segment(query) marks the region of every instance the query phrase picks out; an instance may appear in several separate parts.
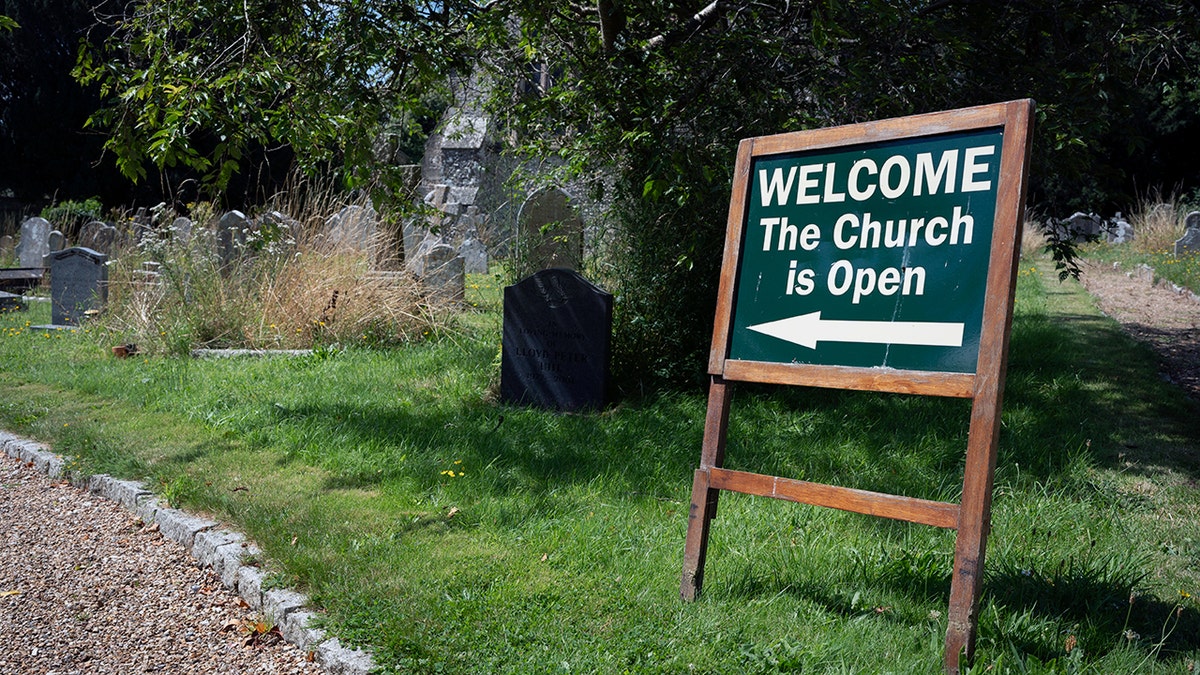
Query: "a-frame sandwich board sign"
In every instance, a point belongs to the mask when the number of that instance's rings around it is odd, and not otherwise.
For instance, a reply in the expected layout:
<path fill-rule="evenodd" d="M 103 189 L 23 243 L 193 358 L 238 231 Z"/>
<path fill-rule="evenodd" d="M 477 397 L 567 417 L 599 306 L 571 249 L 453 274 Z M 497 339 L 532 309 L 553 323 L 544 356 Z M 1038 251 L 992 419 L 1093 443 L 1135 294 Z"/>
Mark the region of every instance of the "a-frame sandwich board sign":
<path fill-rule="evenodd" d="M 745 139 L 738 148 L 709 364 L 710 386 L 700 465 L 694 475 L 680 596 L 691 601 L 701 589 L 710 527 L 721 490 L 775 498 L 957 530 L 944 657 L 945 672 L 954 673 L 973 653 L 987 536 L 1030 151 L 1033 100 L 1016 101 L 817 130 Z M 756 382 L 972 399 L 961 503 L 946 503 L 724 469 L 732 382 Z"/>

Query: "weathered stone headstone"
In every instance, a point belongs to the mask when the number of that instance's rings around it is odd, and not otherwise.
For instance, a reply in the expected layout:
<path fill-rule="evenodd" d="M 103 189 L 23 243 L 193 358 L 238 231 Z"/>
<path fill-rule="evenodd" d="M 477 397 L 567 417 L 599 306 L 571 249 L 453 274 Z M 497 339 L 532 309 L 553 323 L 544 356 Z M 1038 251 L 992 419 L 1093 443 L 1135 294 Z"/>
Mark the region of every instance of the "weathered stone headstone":
<path fill-rule="evenodd" d="M 1102 230 L 1102 222 L 1100 218 L 1093 214 L 1086 214 L 1078 212 L 1067 219 L 1066 223 L 1073 242 L 1079 243 L 1093 239 L 1099 236 Z"/>
<path fill-rule="evenodd" d="M 1174 255 L 1177 256 L 1200 254 L 1200 212 L 1193 212 L 1188 214 L 1185 220 L 1186 229 L 1182 237 L 1174 243 Z"/>
<path fill-rule="evenodd" d="M 34 217 L 26 220 L 21 227 L 20 240 L 16 248 L 20 267 L 41 267 L 45 256 L 50 253 L 48 240 L 52 227 L 48 221 L 39 217 Z"/>
<path fill-rule="evenodd" d="M 517 246 L 517 275 L 526 275 L 543 269 L 554 268 L 576 269 L 581 265 L 583 254 L 583 222 L 571 205 L 568 196 L 560 190 L 552 188 L 536 192 L 523 204 L 518 217 Z"/>
<path fill-rule="evenodd" d="M 6 265 L 8 264 L 8 260 L 14 253 L 15 242 L 12 235 L 4 235 L 0 237 L 0 266 Z"/>
<path fill-rule="evenodd" d="M 609 380 L 613 296 L 592 284 L 573 270 L 548 268 L 504 289 L 502 345 L 501 399 L 505 402 L 566 411 L 601 408 L 605 404 Z"/>
<path fill-rule="evenodd" d="M 51 281 L 52 323 L 56 325 L 79 325 L 87 311 L 101 309 L 107 298 L 108 269 L 106 264 L 108 256 L 90 249 L 75 247 L 52 253 L 47 256 L 47 265 L 50 269 Z"/>
<path fill-rule="evenodd" d="M 225 213 L 218 222 L 217 231 L 217 251 L 222 271 L 227 271 L 239 256 L 244 245 L 246 232 L 249 224 L 244 214 L 236 210 Z"/>
<path fill-rule="evenodd" d="M 1134 229 L 1132 224 L 1125 220 L 1119 211 L 1106 229 L 1107 241 L 1114 244 L 1122 244 L 1131 242 L 1134 238 Z"/>
<path fill-rule="evenodd" d="M 379 232 L 376 213 L 373 208 L 354 205 L 345 207 L 326 221 L 328 234 L 327 241 L 333 245 L 346 247 L 357 250 L 367 250 L 375 243 Z"/>
<path fill-rule="evenodd" d="M 180 216 L 175 219 L 170 227 L 172 237 L 181 244 L 186 245 L 190 243 L 192 237 L 193 223 L 189 218 Z"/>
<path fill-rule="evenodd" d="M 113 255 L 117 236 L 117 228 L 100 221 L 92 221 L 85 224 L 81 230 L 79 241 L 79 247 L 91 249 L 109 256 Z"/>
<path fill-rule="evenodd" d="M 431 248 L 425 255 L 422 278 L 429 300 L 436 303 L 462 303 L 464 296 L 465 288 L 463 259 L 454 247 L 444 244 L 440 244 Z"/>
<path fill-rule="evenodd" d="M 458 250 L 464 261 L 464 272 L 474 274 L 486 274 L 488 271 L 488 254 L 485 246 L 478 240 L 474 238 L 467 238 L 460 245 Z"/>
<path fill-rule="evenodd" d="M 438 237 L 428 233 L 408 254 L 406 264 L 406 269 L 415 276 L 420 277 L 424 275 L 428 258 L 428 254 L 430 250 L 437 246 L 446 244 Z"/>
<path fill-rule="evenodd" d="M 66 239 L 64 234 L 58 230 L 52 230 L 48 237 L 48 244 L 49 252 L 54 252 L 63 250 L 66 246 Z"/>

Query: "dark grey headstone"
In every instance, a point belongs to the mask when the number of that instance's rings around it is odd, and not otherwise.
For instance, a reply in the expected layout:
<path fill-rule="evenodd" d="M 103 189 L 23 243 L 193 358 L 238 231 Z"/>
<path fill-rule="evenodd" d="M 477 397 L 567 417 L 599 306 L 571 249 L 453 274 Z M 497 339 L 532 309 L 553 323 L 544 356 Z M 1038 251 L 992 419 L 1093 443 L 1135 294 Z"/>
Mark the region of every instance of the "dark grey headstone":
<path fill-rule="evenodd" d="M 24 311 L 26 308 L 26 304 L 22 295 L 0 291 L 0 313 L 15 311 Z"/>
<path fill-rule="evenodd" d="M 1079 243 L 1094 239 L 1099 236 L 1102 230 L 1102 222 L 1100 218 L 1093 214 L 1086 214 L 1078 212 L 1067 219 L 1067 225 L 1072 241 Z"/>
<path fill-rule="evenodd" d="M 455 248 L 446 244 L 440 244 L 431 248 L 425 256 L 422 278 L 429 300 L 436 303 L 459 303 L 463 301 L 465 288 L 463 260 Z"/>
<path fill-rule="evenodd" d="M 90 249 L 75 247 L 49 254 L 46 258 L 51 277 L 52 323 L 56 325 L 79 325 L 86 311 L 101 309 L 106 301 L 108 273 L 106 255 Z"/>
<path fill-rule="evenodd" d="M 464 261 L 464 272 L 474 274 L 486 274 L 488 271 L 488 254 L 486 248 L 483 243 L 476 239 L 472 238 L 467 238 L 460 245 L 458 250 Z"/>
<path fill-rule="evenodd" d="M 1200 228 L 1190 228 L 1185 230 L 1184 235 L 1174 243 L 1174 255 L 1179 256 L 1200 254 Z"/>
<path fill-rule="evenodd" d="M 557 268 L 579 269 L 583 255 L 583 222 L 571 204 L 568 195 L 560 190 L 551 188 L 534 193 L 522 206 L 518 216 L 517 247 L 517 271 L 519 275 L 527 275 L 542 269 Z"/>
<path fill-rule="evenodd" d="M 43 266 L 43 257 L 50 253 L 48 240 L 52 227 L 48 221 L 39 217 L 34 217 L 26 220 L 21 227 L 20 240 L 16 248 L 20 267 L 30 268 Z"/>
<path fill-rule="evenodd" d="M 504 402 L 567 411 L 602 408 L 605 404 L 609 380 L 613 296 L 592 284 L 572 269 L 549 269 L 538 272 L 516 284 L 504 289 L 502 348 L 501 397 Z"/>
<path fill-rule="evenodd" d="M 54 230 L 50 232 L 48 239 L 48 244 L 49 252 L 54 252 L 63 250 L 66 246 L 66 237 L 60 230 Z"/>

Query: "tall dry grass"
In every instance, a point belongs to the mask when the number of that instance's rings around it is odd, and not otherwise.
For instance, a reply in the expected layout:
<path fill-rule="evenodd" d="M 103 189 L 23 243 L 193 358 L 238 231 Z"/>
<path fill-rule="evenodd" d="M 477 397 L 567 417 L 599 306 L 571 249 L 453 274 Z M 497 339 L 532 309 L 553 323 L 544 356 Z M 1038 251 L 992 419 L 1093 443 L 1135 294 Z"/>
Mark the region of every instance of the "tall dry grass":
<path fill-rule="evenodd" d="M 1160 253 L 1173 250 L 1174 242 L 1182 236 L 1185 228 L 1184 224 L 1186 213 L 1191 210 L 1189 206 L 1172 194 L 1164 194 L 1159 191 L 1152 191 L 1140 199 L 1135 212 L 1130 215 L 1129 222 L 1133 225 L 1135 235 L 1132 245 L 1135 251 L 1146 253 Z"/>
<path fill-rule="evenodd" d="M 262 211 L 275 216 L 253 218 L 232 264 L 223 266 L 218 254 L 216 227 L 220 214 L 209 204 L 194 205 L 193 214 L 197 218 L 190 241 L 165 227 L 157 228 L 156 235 L 122 251 L 110 271 L 109 305 L 101 325 L 106 336 L 121 342 L 136 342 L 143 351 L 183 354 L 197 348 L 296 349 L 335 344 L 393 345 L 422 339 L 444 323 L 451 307 L 429 300 L 416 280 L 400 272 L 381 273 L 376 270 L 400 267 L 391 260 L 393 247 L 385 227 L 364 249 L 331 241 L 326 232 L 326 219 L 349 203 L 329 186 L 308 184 L 275 196 Z"/>

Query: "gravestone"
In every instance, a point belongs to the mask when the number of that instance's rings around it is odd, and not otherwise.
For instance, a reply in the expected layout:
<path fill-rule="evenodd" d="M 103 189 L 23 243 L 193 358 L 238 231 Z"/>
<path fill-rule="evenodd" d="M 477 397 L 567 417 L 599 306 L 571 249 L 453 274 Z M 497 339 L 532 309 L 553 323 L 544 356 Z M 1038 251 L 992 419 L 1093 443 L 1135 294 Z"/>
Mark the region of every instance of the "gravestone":
<path fill-rule="evenodd" d="M 117 228 L 100 221 L 92 221 L 85 224 L 81 230 L 78 246 L 99 252 L 109 256 L 113 256 L 117 235 Z"/>
<path fill-rule="evenodd" d="M 1102 230 L 1102 223 L 1100 218 L 1093 214 L 1086 214 L 1078 212 L 1067 219 L 1066 223 L 1071 240 L 1076 243 L 1080 243 L 1094 239 L 1099 236 Z"/>
<path fill-rule="evenodd" d="M 224 214 L 218 222 L 217 231 L 217 252 L 222 272 L 227 272 L 239 255 L 244 245 L 246 233 L 249 224 L 244 214 L 236 209 Z"/>
<path fill-rule="evenodd" d="M 9 258 L 13 256 L 15 243 L 12 235 L 4 235 L 0 237 L 0 266 L 7 265 Z"/>
<path fill-rule="evenodd" d="M 100 310 L 107 300 L 108 256 L 90 249 L 75 247 L 49 254 L 46 258 L 51 277 L 52 323 L 56 325 L 69 326 L 79 325 L 87 310 Z"/>
<path fill-rule="evenodd" d="M 177 241 L 186 246 L 191 242 L 193 226 L 193 222 L 189 218 L 180 216 L 173 221 L 170 227 L 172 237 Z"/>
<path fill-rule="evenodd" d="M 60 231 L 54 230 L 50 232 L 48 239 L 48 244 L 49 252 L 54 252 L 63 250 L 66 246 L 66 240 L 65 235 Z"/>
<path fill-rule="evenodd" d="M 503 402 L 566 411 L 602 408 L 605 403 L 609 380 L 613 296 L 592 284 L 574 270 L 548 268 L 504 289 L 502 345 L 501 398 Z"/>
<path fill-rule="evenodd" d="M 1122 244 L 1131 242 L 1134 238 L 1134 229 L 1132 224 L 1125 220 L 1119 211 L 1106 229 L 1107 241 L 1114 244 Z"/>
<path fill-rule="evenodd" d="M 460 245 L 458 250 L 464 261 L 464 272 L 474 274 L 486 274 L 488 271 L 488 254 L 485 246 L 478 240 L 474 238 L 467 238 Z"/>
<path fill-rule="evenodd" d="M 1190 212 L 1185 218 L 1185 224 L 1186 228 L 1182 237 L 1174 243 L 1174 256 L 1193 255 L 1200 253 L 1200 212 Z"/>
<path fill-rule="evenodd" d="M 436 303 L 461 303 L 464 298 L 465 287 L 463 259 L 454 247 L 444 244 L 439 244 L 429 249 L 424 258 L 422 281 L 430 301 Z"/>
<path fill-rule="evenodd" d="M 22 295 L 0 291 L 0 313 L 16 311 L 24 311 L 26 308 L 26 303 Z"/>
<path fill-rule="evenodd" d="M 434 247 L 446 244 L 438 237 L 432 234 L 428 234 L 409 252 L 406 263 L 406 269 L 415 276 L 420 277 L 425 274 L 426 265 L 428 261 L 428 254 Z"/>
<path fill-rule="evenodd" d="M 354 205 L 345 207 L 326 221 L 326 225 L 328 233 L 327 240 L 331 244 L 356 250 L 368 250 L 378 237 L 377 215 L 373 208 Z"/>
<path fill-rule="evenodd" d="M 583 222 L 570 203 L 568 195 L 554 187 L 536 192 L 522 206 L 518 216 L 517 241 L 517 272 L 520 277 L 543 269 L 556 268 L 576 269 L 581 265 L 583 254 Z"/>
<path fill-rule="evenodd" d="M 33 217 L 26 220 L 21 227 L 20 240 L 16 248 L 20 267 L 34 268 L 43 266 L 43 257 L 50 253 L 48 240 L 52 227 L 48 221 L 39 217 Z"/>

